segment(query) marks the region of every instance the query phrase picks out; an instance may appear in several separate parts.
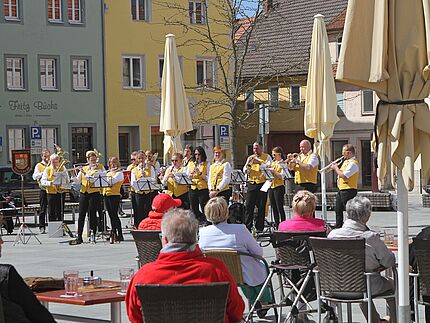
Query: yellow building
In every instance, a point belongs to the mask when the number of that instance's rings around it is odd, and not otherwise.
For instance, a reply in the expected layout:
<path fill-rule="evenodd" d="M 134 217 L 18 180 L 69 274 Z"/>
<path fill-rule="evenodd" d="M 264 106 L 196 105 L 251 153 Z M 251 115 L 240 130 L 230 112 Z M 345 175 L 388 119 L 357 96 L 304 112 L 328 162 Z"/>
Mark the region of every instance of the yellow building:
<path fill-rule="evenodd" d="M 129 155 L 133 150 L 144 149 L 151 149 L 161 154 L 163 136 L 159 131 L 160 99 L 160 88 L 163 62 L 165 35 L 171 33 L 176 35 L 177 49 L 193 120 L 199 119 L 198 103 L 207 98 L 215 99 L 216 93 L 210 90 L 211 85 L 217 83 L 217 61 L 210 51 L 204 51 L 195 29 L 205 32 L 206 21 L 217 15 L 215 6 L 209 6 L 206 11 L 201 0 L 174 0 L 170 1 L 134 0 L 105 0 L 105 36 L 106 96 L 107 152 L 109 156 L 118 156 L 123 163 L 129 162 Z M 184 138 L 183 142 L 210 147 L 214 144 L 213 125 L 209 123 L 194 123 L 195 130 Z M 211 25 L 212 31 L 222 36 L 222 26 Z"/>

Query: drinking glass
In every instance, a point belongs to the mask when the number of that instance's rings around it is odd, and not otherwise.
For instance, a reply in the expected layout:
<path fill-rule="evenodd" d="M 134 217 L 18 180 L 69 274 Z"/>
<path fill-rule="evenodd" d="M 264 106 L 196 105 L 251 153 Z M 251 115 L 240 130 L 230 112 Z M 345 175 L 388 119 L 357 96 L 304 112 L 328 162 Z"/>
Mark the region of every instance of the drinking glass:
<path fill-rule="evenodd" d="M 121 289 L 120 294 L 121 294 L 125 295 L 127 291 L 128 286 L 132 277 L 134 274 L 134 269 L 132 268 L 121 268 L 119 271 L 120 277 Z"/>
<path fill-rule="evenodd" d="M 79 275 L 79 271 L 68 270 L 63 272 L 64 283 L 65 289 L 65 295 L 70 296 L 77 296 L 78 294 Z"/>

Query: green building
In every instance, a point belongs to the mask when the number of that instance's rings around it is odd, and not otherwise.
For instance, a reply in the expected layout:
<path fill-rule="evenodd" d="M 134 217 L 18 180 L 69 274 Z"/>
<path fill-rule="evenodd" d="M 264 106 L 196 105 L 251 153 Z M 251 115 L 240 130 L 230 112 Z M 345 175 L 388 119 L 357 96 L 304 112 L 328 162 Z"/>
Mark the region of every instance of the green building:
<path fill-rule="evenodd" d="M 0 2 L 0 71 L 3 75 L 0 80 L 0 166 L 10 163 L 11 149 L 32 148 L 33 160 L 38 160 L 38 155 L 44 147 L 52 151 L 55 143 L 69 153 L 68 159 L 74 163 L 85 161 L 85 151 L 94 147 L 100 151 L 105 161 L 105 130 L 103 42 L 103 0 L 5 0 Z"/>

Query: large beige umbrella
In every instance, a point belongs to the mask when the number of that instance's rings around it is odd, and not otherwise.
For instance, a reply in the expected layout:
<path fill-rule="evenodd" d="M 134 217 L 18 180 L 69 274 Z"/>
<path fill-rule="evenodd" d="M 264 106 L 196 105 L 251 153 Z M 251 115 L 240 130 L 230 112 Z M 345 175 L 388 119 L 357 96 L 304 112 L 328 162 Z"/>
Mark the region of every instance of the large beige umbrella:
<path fill-rule="evenodd" d="M 175 37 L 173 34 L 167 34 L 166 39 L 164 57 L 164 63 L 162 79 L 161 98 L 160 131 L 164 133 L 164 159 L 166 163 L 167 155 L 176 152 L 182 151 L 180 135 L 193 130 L 192 122 L 187 99 L 183 81 L 178 57 L 176 48 Z"/>
<path fill-rule="evenodd" d="M 406 189 L 412 190 L 414 179 L 414 162 L 421 153 L 422 173 L 427 182 L 430 174 L 430 112 L 423 100 L 429 96 L 430 89 L 429 74 L 430 36 L 430 0 L 349 0 L 337 75 L 338 80 L 375 90 L 381 100 L 378 105 L 375 123 L 377 132 L 378 170 L 378 177 L 381 182 L 387 173 L 387 164 L 392 160 L 398 171 L 397 185 L 398 201 L 399 262 L 399 322 L 409 322 L 408 255 L 408 221 L 407 212 L 408 194 Z"/>
<path fill-rule="evenodd" d="M 310 55 L 305 106 L 304 125 L 305 135 L 315 139 L 315 148 L 321 158 L 321 166 L 324 167 L 326 154 L 329 154 L 329 140 L 333 135 L 335 124 L 340 120 L 337 116 L 337 100 L 329 47 L 328 39 L 323 15 L 317 14 L 314 18 Z M 322 205 L 323 216 L 326 220 L 326 189 L 325 174 L 321 173 Z"/>

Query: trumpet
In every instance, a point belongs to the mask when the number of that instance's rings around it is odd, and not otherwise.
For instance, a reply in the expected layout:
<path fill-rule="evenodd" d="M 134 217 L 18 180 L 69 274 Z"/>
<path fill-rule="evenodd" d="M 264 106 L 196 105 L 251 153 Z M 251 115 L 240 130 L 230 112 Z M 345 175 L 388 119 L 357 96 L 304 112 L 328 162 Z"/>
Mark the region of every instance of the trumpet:
<path fill-rule="evenodd" d="M 295 168 L 297 164 L 297 158 L 299 157 L 299 153 L 290 153 L 286 155 L 288 156 L 287 157 L 285 161 L 285 162 L 287 165 L 288 169 L 292 171 L 296 169 Z"/>
<path fill-rule="evenodd" d="M 338 164 L 339 167 L 344 161 L 346 157 L 342 156 L 341 157 L 330 163 L 326 166 L 318 171 L 320 174 L 325 173 L 327 173 L 331 171 L 332 170 L 331 165 L 334 163 Z"/>
<path fill-rule="evenodd" d="M 259 158 L 257 154 L 253 154 L 248 157 L 248 161 L 246 165 L 247 167 L 251 167 L 251 164 L 255 162 L 253 161 L 256 161 L 261 164 L 263 164 L 266 162 L 260 158 Z"/>

